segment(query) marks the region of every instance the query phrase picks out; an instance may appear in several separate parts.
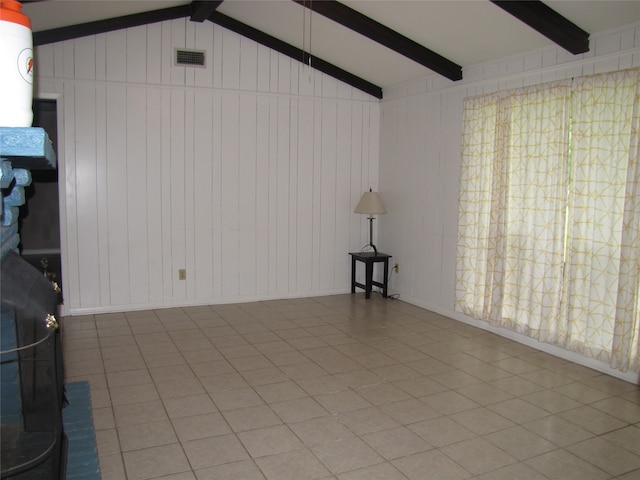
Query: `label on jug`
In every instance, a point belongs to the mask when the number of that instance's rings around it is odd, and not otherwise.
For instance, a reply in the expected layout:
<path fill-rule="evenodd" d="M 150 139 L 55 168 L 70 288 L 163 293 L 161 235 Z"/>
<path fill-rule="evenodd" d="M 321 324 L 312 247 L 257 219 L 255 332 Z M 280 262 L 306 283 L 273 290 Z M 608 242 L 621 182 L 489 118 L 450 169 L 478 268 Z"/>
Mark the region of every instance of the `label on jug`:
<path fill-rule="evenodd" d="M 25 81 L 31 85 L 33 84 L 33 73 L 34 67 L 33 52 L 31 48 L 25 48 L 19 53 L 17 61 L 17 65 L 18 71 L 20 75 Z"/>

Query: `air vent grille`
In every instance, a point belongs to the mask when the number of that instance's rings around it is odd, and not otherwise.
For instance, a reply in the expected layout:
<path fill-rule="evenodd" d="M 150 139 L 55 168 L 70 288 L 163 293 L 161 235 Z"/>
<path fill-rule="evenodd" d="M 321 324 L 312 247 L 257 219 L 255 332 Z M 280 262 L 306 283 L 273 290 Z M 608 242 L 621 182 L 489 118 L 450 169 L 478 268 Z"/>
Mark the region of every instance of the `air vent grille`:
<path fill-rule="evenodd" d="M 182 66 L 188 66 L 205 67 L 205 51 L 197 50 L 192 50 L 176 49 L 175 54 L 175 64 Z"/>

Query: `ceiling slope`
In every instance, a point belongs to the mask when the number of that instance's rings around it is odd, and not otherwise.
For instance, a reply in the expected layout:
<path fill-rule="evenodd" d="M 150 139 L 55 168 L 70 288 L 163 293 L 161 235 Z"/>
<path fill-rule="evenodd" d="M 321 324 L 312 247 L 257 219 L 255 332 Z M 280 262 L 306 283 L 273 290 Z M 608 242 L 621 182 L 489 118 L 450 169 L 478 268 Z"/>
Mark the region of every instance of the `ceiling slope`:
<path fill-rule="evenodd" d="M 549 47 L 554 42 L 574 54 L 588 52 L 589 36 L 585 29 L 594 34 L 640 21 L 640 1 L 599 0 L 581 1 L 547 0 L 504 1 L 500 0 L 271 0 L 148 0 L 135 2 L 120 0 L 25 0 L 23 10 L 32 20 L 35 46 L 178 18 L 189 18 L 195 22 L 211 21 L 305 64 L 311 59 L 312 67 L 378 98 L 382 98 L 383 87 L 414 81 L 434 72 L 452 81 L 460 80 L 465 66 Z"/>
<path fill-rule="evenodd" d="M 412 40 L 402 35 L 396 31 L 335 0 L 312 1 L 308 0 L 292 0 L 297 3 L 371 39 L 393 50 L 454 81 L 462 79 L 462 67 Z"/>

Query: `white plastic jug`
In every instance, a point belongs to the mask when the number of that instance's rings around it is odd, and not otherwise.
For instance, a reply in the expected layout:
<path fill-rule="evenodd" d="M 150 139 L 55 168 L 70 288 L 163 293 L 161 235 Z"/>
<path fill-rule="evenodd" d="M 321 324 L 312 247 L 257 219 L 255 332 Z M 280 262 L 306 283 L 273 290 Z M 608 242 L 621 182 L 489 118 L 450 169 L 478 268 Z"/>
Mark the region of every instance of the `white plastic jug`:
<path fill-rule="evenodd" d="M 17 0 L 0 0 L 0 126 L 9 127 L 31 127 L 33 118 L 32 104 L 33 94 L 33 76 L 34 72 L 33 41 L 30 19 L 21 11 L 22 6 Z"/>

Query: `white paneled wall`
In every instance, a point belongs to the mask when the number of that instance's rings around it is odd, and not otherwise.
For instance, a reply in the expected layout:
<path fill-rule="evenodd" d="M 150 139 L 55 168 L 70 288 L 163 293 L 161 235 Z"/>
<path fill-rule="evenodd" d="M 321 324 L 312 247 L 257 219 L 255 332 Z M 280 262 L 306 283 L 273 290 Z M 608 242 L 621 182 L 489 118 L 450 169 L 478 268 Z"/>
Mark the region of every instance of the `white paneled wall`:
<path fill-rule="evenodd" d="M 367 221 L 352 212 L 363 190 L 378 183 L 379 107 L 378 100 L 209 22 L 195 23 L 180 19 L 38 47 L 37 52 L 37 96 L 57 95 L 61 121 L 59 155 L 65 308 L 68 314 L 328 294 L 350 290 L 349 251 L 358 250 L 368 237 Z M 174 48 L 192 48 L 206 50 L 206 68 L 177 67 L 173 64 Z M 178 280 L 178 269 L 186 269 L 187 280 Z"/>
<path fill-rule="evenodd" d="M 463 99 L 467 96 L 579 76 L 640 66 L 640 24 L 591 36 L 590 52 L 576 57 L 556 47 L 464 69 L 464 80 L 457 84 L 432 76 L 410 84 L 385 89 L 381 110 L 380 189 L 389 214 L 380 217 L 379 246 L 393 255 L 400 266 L 400 273 L 393 277 L 392 289 L 399 292 L 404 300 L 454 318 L 474 323 L 473 319 L 467 318 L 454 311 L 455 261 L 457 236 L 459 171 L 461 151 Z M 489 326 L 483 322 L 474 322 L 484 328 Z"/>

